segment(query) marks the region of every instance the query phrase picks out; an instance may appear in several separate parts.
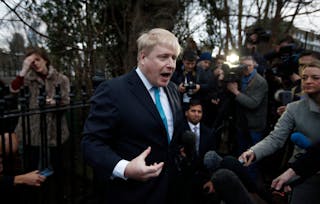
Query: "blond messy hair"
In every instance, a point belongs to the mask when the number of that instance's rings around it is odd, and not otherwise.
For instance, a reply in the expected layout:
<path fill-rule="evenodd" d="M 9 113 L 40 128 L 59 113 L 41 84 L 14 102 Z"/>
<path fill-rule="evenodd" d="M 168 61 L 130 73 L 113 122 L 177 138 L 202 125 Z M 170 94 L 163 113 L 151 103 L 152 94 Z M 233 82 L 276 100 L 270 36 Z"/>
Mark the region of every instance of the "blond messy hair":
<path fill-rule="evenodd" d="M 155 28 L 148 31 L 144 32 L 143 32 L 137 40 L 138 52 L 138 60 L 141 53 L 141 52 L 150 53 L 152 50 L 156 45 L 160 45 L 172 48 L 175 52 L 177 57 L 179 55 L 181 51 L 181 47 L 176 36 L 174 34 L 167 30 L 160 28 Z"/>

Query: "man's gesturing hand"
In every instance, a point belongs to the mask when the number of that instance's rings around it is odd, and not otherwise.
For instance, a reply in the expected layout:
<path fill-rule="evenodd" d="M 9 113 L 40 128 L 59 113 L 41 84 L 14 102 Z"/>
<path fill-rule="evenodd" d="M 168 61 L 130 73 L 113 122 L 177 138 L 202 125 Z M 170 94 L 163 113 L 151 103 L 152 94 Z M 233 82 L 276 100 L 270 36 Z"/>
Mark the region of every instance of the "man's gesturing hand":
<path fill-rule="evenodd" d="M 138 156 L 129 162 L 129 163 L 125 169 L 124 176 L 128 178 L 141 181 L 145 181 L 151 178 L 157 177 L 161 173 L 164 163 L 165 162 L 155 163 L 149 166 L 147 166 L 145 162 L 145 158 L 149 155 L 151 151 L 151 147 L 148 147 L 147 149 Z"/>

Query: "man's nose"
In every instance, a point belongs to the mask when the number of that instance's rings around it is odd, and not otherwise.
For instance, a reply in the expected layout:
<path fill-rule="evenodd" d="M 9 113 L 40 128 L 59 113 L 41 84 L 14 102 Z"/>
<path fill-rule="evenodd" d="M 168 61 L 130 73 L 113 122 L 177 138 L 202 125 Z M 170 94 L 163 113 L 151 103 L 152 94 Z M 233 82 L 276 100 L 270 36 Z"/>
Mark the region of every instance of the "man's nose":
<path fill-rule="evenodd" d="M 176 60 L 175 60 L 170 57 L 169 56 L 167 63 L 168 66 L 174 68 L 176 65 Z"/>

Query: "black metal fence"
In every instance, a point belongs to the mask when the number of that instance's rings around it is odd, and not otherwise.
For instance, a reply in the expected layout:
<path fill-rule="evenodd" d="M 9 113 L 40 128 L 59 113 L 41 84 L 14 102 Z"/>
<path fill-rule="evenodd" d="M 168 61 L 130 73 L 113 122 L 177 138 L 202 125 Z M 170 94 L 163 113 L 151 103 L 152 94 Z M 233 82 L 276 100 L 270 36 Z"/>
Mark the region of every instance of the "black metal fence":
<path fill-rule="evenodd" d="M 30 109 L 28 104 L 29 98 L 28 88 L 24 87 L 17 96 L 10 94 L 8 87 L 4 87 L 0 92 L 0 130 L 2 147 L 7 146 L 8 152 L 5 147 L 0 154 L 2 162 L 2 171 L 0 168 L 1 175 L 16 175 L 26 173 L 36 169 L 42 170 L 48 167 L 54 171 L 53 175 L 48 177 L 41 187 L 19 186 L 15 187 L 17 197 L 13 200 L 20 200 L 15 203 L 30 203 L 34 204 L 41 203 L 94 203 L 91 169 L 86 166 L 82 159 L 80 148 L 80 144 L 83 124 L 87 116 L 89 105 L 88 101 L 89 97 L 84 86 L 77 94 L 71 86 L 70 99 L 70 104 L 66 105 L 60 105 L 59 101 L 61 97 L 59 94 L 59 87 L 57 87 L 55 99 L 57 104 L 52 106 L 47 106 L 45 100 L 46 100 L 43 87 L 38 99 L 39 108 Z M 56 131 L 56 138 L 55 145 L 50 145 L 47 135 L 47 119 L 50 114 L 55 115 Z M 17 152 L 15 151 L 13 135 L 19 123 L 22 127 L 22 135 L 16 135 L 19 139 L 19 144 Z M 64 142 L 61 137 L 62 131 L 62 124 L 66 120 L 69 131 L 69 138 Z M 30 127 L 32 123 L 40 123 L 36 125 L 40 130 L 40 135 L 32 135 Z M 32 144 L 31 137 L 39 137 L 40 144 Z M 5 133 L 9 133 L 9 144 L 5 143 Z M 38 117 L 41 120 L 33 120 L 34 116 Z M 2 203 L 0 196 L 0 203 Z"/>

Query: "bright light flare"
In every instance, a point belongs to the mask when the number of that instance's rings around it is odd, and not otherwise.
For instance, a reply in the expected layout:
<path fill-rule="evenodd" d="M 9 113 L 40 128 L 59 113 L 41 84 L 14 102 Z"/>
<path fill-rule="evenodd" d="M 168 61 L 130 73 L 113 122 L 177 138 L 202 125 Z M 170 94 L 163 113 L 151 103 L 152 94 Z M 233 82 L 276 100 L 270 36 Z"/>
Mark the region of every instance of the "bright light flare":
<path fill-rule="evenodd" d="M 228 62 L 231 64 L 237 64 L 239 61 L 239 55 L 235 54 L 236 53 L 231 53 L 231 54 L 226 56 L 227 63 Z"/>

